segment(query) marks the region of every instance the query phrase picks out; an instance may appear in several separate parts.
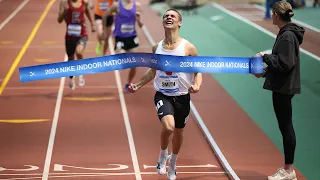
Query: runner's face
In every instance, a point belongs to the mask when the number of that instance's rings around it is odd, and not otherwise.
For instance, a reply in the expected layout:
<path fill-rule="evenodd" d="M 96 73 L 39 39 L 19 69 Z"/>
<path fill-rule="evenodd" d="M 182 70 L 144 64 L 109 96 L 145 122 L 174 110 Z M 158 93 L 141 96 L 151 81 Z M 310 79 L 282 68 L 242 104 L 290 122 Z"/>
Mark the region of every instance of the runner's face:
<path fill-rule="evenodd" d="M 173 11 L 168 11 L 164 14 L 163 19 L 163 26 L 166 28 L 176 28 L 181 27 L 182 23 L 179 19 L 179 14 L 177 12 Z"/>

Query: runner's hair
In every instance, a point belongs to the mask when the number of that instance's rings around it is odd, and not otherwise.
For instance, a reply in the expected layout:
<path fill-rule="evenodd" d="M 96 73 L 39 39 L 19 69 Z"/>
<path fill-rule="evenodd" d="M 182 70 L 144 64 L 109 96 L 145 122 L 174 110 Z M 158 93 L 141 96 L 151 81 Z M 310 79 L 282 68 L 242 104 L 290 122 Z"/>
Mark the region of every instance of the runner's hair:
<path fill-rule="evenodd" d="M 274 4 L 272 9 L 273 13 L 277 13 L 280 17 L 282 21 L 289 22 L 291 22 L 291 17 L 295 16 L 294 15 L 294 12 L 293 12 L 291 4 L 285 1 L 279 1 Z"/>
<path fill-rule="evenodd" d="M 165 14 L 165 13 L 169 11 L 173 11 L 177 12 L 179 16 L 179 20 L 182 21 L 182 17 L 180 13 L 175 9 L 173 8 L 169 8 L 171 9 L 166 10 L 164 14 Z M 164 16 L 163 14 L 163 19 L 164 17 Z"/>

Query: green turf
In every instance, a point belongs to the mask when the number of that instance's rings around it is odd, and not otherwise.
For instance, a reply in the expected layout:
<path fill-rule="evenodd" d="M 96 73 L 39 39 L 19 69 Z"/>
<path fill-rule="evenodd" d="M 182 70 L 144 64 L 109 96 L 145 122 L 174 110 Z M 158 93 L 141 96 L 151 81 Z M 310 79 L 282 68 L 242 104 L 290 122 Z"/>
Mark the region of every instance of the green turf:
<path fill-rule="evenodd" d="M 318 8 L 309 7 L 296 9 L 294 10 L 295 16 L 294 14 L 294 19 L 298 20 L 312 26 L 318 28 L 316 29 L 320 29 L 320 8 L 318 5 Z"/>
<path fill-rule="evenodd" d="M 309 7 L 302 8 L 298 8 L 293 10 L 294 11 L 294 15 L 293 19 L 302 22 L 318 29 L 320 29 L 320 18 L 319 20 L 320 14 L 320 7 L 318 6 L 317 8 Z M 265 8 L 265 4 L 261 4 L 260 6 L 264 8 Z"/>

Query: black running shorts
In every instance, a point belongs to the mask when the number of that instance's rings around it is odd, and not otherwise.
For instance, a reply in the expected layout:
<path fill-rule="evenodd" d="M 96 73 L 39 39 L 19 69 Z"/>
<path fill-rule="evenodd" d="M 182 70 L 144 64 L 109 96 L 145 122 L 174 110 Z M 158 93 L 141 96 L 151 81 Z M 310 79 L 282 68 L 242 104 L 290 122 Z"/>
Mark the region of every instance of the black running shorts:
<path fill-rule="evenodd" d="M 114 21 L 114 16 L 110 15 L 112 16 L 107 16 L 106 21 L 104 24 L 106 27 L 110 27 L 112 25 Z M 95 20 L 100 19 L 102 20 L 102 17 L 96 14 L 94 16 Z"/>
<path fill-rule="evenodd" d="M 129 50 L 135 48 L 139 46 L 139 41 L 137 36 L 126 37 L 126 38 L 116 36 L 115 39 L 115 50 L 121 50 L 119 49 L 125 50 Z"/>
<path fill-rule="evenodd" d="M 187 122 L 190 110 L 190 95 L 189 93 L 185 95 L 177 96 L 167 96 L 163 94 L 160 92 L 156 92 L 154 98 L 154 103 L 156 107 L 158 115 L 158 118 L 161 120 L 164 116 L 168 115 L 172 115 L 174 117 L 175 123 L 175 128 L 184 128 Z"/>
<path fill-rule="evenodd" d="M 86 37 L 82 37 L 80 38 L 69 40 L 65 40 L 65 44 L 66 52 L 68 56 L 69 57 L 70 57 L 74 56 L 76 49 L 79 44 L 82 44 L 85 48 L 86 46 L 86 45 L 88 38 Z"/>

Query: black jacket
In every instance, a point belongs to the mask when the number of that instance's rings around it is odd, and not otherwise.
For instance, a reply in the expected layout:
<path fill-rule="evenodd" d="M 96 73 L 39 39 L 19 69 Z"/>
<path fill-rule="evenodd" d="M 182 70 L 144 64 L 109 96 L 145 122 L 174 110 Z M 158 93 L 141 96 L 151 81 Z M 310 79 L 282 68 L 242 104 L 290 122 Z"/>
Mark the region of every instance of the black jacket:
<path fill-rule="evenodd" d="M 263 57 L 263 61 L 268 65 L 265 72 L 264 77 L 266 78 L 263 87 L 265 89 L 285 94 L 298 94 L 301 92 L 300 71 L 300 56 L 299 45 L 301 45 L 303 41 L 304 32 L 305 32 L 304 28 L 297 25 L 293 23 L 289 23 L 280 29 L 275 42 L 272 50 L 272 54 L 265 54 Z"/>

